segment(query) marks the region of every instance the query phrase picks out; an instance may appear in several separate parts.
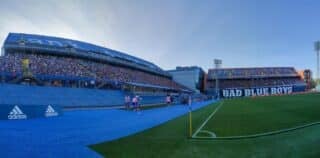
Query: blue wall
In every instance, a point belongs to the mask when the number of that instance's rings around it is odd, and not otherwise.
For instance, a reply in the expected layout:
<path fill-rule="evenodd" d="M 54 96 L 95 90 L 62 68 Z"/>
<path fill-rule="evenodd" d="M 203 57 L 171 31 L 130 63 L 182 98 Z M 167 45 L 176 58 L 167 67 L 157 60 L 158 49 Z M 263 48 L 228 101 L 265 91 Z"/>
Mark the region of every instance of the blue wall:
<path fill-rule="evenodd" d="M 166 96 L 141 96 L 142 99 L 140 100 L 140 104 L 144 105 L 145 104 L 152 104 L 165 103 L 165 100 Z"/>
<path fill-rule="evenodd" d="M 93 106 L 104 106 L 123 105 L 123 93 L 118 90 L 99 90 L 76 88 L 45 87 L 35 86 L 22 85 L 8 84 L 0 84 L 0 119 L 26 119 L 40 117 L 47 117 L 58 116 L 62 114 L 63 107 L 70 107 Z"/>
<path fill-rule="evenodd" d="M 81 106 L 104 106 L 123 105 L 123 101 L 124 95 L 122 91 L 116 90 L 99 90 L 79 88 L 72 88 L 50 87 L 30 86 L 24 85 L 0 84 L 0 105 L 12 104 L 29 105 L 46 105 L 50 104 L 64 107 Z"/>
<path fill-rule="evenodd" d="M 124 105 L 124 97 L 125 93 L 120 90 L 103 90 L 80 88 L 51 87 L 33 86 L 26 85 L 6 84 L 0 84 L 0 119 L 7 119 L 12 117 L 14 118 L 16 117 L 24 119 L 25 114 L 26 115 L 26 119 L 38 117 L 46 117 L 49 104 L 55 111 L 61 116 L 63 108 L 82 107 L 109 106 L 115 106 Z M 165 96 L 142 96 L 141 104 L 148 104 L 165 103 Z M 18 109 L 14 107 L 18 105 Z M 12 115 L 9 114 L 13 111 Z"/>
<path fill-rule="evenodd" d="M 48 105 L 48 104 L 61 106 L 64 107 L 104 106 L 115 106 L 124 105 L 124 97 L 125 93 L 120 90 L 102 90 L 82 88 L 76 88 L 54 87 L 28 86 L 29 85 L 3 84 L 0 84 L 0 106 L 9 104 L 10 105 L 14 104 L 23 105 Z M 166 97 L 165 95 L 157 96 L 142 96 L 141 104 L 149 104 L 164 103 Z M 135 95 L 131 94 L 131 98 Z"/>

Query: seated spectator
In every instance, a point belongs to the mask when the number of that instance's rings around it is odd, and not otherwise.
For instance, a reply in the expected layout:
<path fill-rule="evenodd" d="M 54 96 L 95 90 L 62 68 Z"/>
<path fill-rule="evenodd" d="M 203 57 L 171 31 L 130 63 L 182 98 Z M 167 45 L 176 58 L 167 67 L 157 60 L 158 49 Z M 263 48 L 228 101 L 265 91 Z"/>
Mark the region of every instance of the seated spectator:
<path fill-rule="evenodd" d="M 12 76 L 22 73 L 21 67 L 21 60 L 25 58 L 30 60 L 30 68 L 31 72 L 35 75 L 52 76 L 61 76 L 69 78 L 92 78 L 94 82 L 110 81 L 119 82 L 128 82 L 141 83 L 160 86 L 173 88 L 176 89 L 185 89 L 185 87 L 179 85 L 168 78 L 157 75 L 151 74 L 143 71 L 135 70 L 123 67 L 111 65 L 106 63 L 97 62 L 85 59 L 58 56 L 39 54 L 25 53 L 17 52 L 15 53 L 8 53 L 4 56 L 0 60 L 3 70 L 12 74 Z M 96 83 L 90 85 L 88 84 L 92 82 L 86 82 L 87 87 L 94 87 Z"/>

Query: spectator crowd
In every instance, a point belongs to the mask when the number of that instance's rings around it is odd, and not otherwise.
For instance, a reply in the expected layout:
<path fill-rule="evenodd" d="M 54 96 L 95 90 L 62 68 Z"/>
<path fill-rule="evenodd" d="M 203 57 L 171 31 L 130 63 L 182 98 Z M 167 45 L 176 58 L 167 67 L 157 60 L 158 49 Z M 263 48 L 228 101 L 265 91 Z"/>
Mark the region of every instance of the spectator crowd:
<path fill-rule="evenodd" d="M 222 79 L 218 80 L 219 85 L 218 85 L 220 89 L 229 88 L 241 88 L 260 87 L 280 86 L 293 85 L 302 84 L 305 82 L 298 77 L 279 77 L 277 78 L 262 78 L 256 79 L 258 78 L 246 79 Z M 207 82 L 209 88 L 215 88 L 216 85 L 215 80 L 211 80 Z"/>
<path fill-rule="evenodd" d="M 28 59 L 30 64 L 29 68 L 32 73 L 36 75 L 68 76 L 75 77 L 83 77 L 92 78 L 98 81 L 108 80 L 109 81 L 125 82 L 140 83 L 154 85 L 179 89 L 183 87 L 174 82 L 169 78 L 149 73 L 132 68 L 128 68 L 122 67 L 100 62 L 77 58 L 40 54 L 15 52 L 17 53 L 8 53 L 0 58 L 1 66 L 1 71 L 14 75 L 22 73 L 22 59 Z"/>
<path fill-rule="evenodd" d="M 247 78 L 266 77 L 290 77 L 297 76 L 297 73 L 293 67 L 266 67 L 264 68 L 230 68 L 214 69 L 210 69 L 209 72 L 209 78 L 213 78 L 212 79 L 217 77 L 220 78 L 227 78 L 231 79 L 236 78 Z"/>
<path fill-rule="evenodd" d="M 207 86 L 210 89 L 215 88 L 216 84 L 216 76 L 218 79 L 219 87 L 220 89 L 229 88 L 239 88 L 262 87 L 279 86 L 290 85 L 303 84 L 304 82 L 293 67 L 267 67 L 263 68 L 233 68 L 213 69 L 209 70 Z"/>

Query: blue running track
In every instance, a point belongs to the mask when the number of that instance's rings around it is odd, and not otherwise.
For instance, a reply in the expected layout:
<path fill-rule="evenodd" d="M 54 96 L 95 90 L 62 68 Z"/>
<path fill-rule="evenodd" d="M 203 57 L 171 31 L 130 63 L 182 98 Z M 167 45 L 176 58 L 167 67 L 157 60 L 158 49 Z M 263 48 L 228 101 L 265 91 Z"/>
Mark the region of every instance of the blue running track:
<path fill-rule="evenodd" d="M 0 121 L 0 158 L 24 158 L 28 157 L 37 158 L 55 158 L 59 157 L 74 158 L 89 158 L 102 157 L 88 148 L 87 145 L 95 144 L 100 142 L 109 141 L 133 134 L 158 125 L 182 115 L 188 112 L 188 107 L 181 105 L 167 107 L 157 108 L 143 111 L 139 114 L 135 112 L 114 109 L 104 110 L 99 110 L 73 111 L 65 112 L 63 116 L 54 118 L 43 118 L 27 120 Z M 215 101 L 206 101 L 208 102 L 194 103 L 192 106 L 194 110 L 198 109 L 207 105 Z"/>

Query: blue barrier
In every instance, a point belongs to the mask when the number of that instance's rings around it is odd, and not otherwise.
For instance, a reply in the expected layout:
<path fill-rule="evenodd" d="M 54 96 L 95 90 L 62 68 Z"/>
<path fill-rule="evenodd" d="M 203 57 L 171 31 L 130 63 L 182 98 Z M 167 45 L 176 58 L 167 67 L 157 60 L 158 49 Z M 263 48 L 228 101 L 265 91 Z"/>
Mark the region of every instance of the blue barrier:
<path fill-rule="evenodd" d="M 26 119 L 44 117 L 54 117 L 62 115 L 62 110 L 61 106 L 53 105 L 24 105 L 16 104 L 12 104 L 10 105 L 0 105 L 0 120 L 4 120 L 8 119 L 11 120 Z"/>
<path fill-rule="evenodd" d="M 124 92 L 120 90 L 101 90 L 95 89 L 77 88 L 55 87 L 51 87 L 31 86 L 27 85 L 5 84 L 0 84 L 0 119 L 8 119 L 10 113 L 17 104 L 17 107 L 15 111 L 16 115 L 12 115 L 12 118 L 21 119 L 25 119 L 23 114 L 25 114 L 27 118 L 44 117 L 44 112 L 49 104 L 55 110 L 61 113 L 60 109 L 67 108 L 91 107 L 104 106 L 115 106 L 124 105 Z M 165 103 L 165 96 L 141 96 L 142 100 L 141 100 L 140 104 L 154 104 Z M 20 111 L 22 111 L 23 115 L 18 115 Z"/>
<path fill-rule="evenodd" d="M 140 104 L 144 105 L 145 104 L 154 104 L 165 103 L 165 100 L 166 96 L 141 96 L 142 99 L 140 100 Z"/>
<path fill-rule="evenodd" d="M 0 84 L 0 104 L 16 104 L 25 105 L 23 104 L 32 105 L 48 105 L 46 104 L 58 105 L 64 107 L 84 107 L 96 106 L 115 106 L 124 105 L 124 97 L 125 93 L 120 90 L 104 90 L 81 88 L 53 87 L 30 86 L 26 85 L 3 84 Z M 143 104 L 152 104 L 165 103 L 166 95 L 148 96 L 143 96 L 143 95 L 139 97 L 143 98 L 140 103 Z M 131 94 L 131 98 L 135 95 Z"/>
<path fill-rule="evenodd" d="M 0 105 L 10 105 L 14 104 L 25 105 L 56 105 L 64 107 L 70 107 L 77 106 L 75 107 L 84 106 L 106 106 L 123 105 L 124 99 L 124 95 L 122 91 L 118 90 L 103 90 L 80 88 L 53 87 L 30 86 L 26 85 L 3 84 L 0 84 Z"/>

